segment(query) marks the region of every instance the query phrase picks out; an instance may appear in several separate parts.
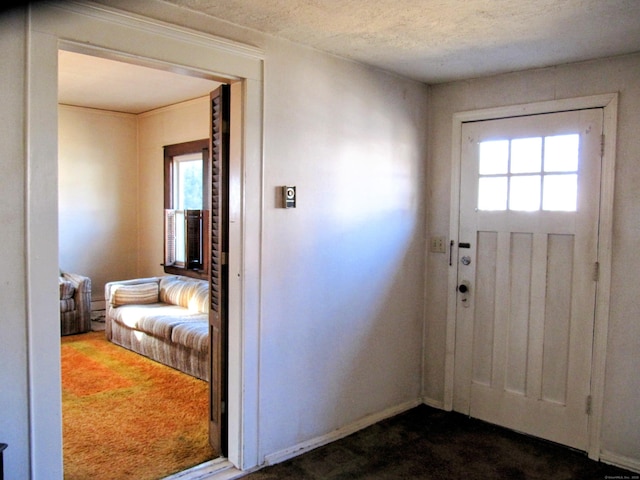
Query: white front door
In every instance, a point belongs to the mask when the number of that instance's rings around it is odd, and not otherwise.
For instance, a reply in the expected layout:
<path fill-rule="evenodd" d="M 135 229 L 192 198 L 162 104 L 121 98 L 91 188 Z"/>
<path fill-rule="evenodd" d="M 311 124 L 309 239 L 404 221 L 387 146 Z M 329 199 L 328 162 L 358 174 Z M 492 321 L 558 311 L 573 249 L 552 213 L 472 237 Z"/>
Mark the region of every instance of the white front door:
<path fill-rule="evenodd" d="M 459 245 L 457 249 L 459 291 L 457 295 L 454 389 L 453 409 L 477 418 L 583 450 L 587 450 L 594 310 L 597 279 L 598 227 L 603 109 L 584 110 L 466 123 L 462 125 Z"/>

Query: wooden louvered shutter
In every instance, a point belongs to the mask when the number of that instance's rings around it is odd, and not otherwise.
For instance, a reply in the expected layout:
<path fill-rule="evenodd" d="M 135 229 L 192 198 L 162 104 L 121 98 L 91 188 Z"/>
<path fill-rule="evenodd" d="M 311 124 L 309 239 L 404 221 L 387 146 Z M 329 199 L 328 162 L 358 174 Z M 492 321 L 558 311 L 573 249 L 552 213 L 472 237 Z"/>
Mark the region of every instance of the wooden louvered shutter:
<path fill-rule="evenodd" d="M 175 210 L 171 209 L 165 209 L 165 256 L 164 265 L 173 265 L 176 260 L 176 239 Z"/>
<path fill-rule="evenodd" d="M 210 223 L 211 227 L 210 248 L 210 296 L 211 308 L 209 316 L 210 330 L 210 357 L 211 361 L 210 392 L 210 420 L 209 427 L 210 443 L 218 454 L 226 456 L 227 438 L 226 412 L 227 374 L 227 301 L 228 269 L 227 265 L 228 239 L 229 134 L 230 90 L 228 85 L 223 85 L 211 93 L 210 99 L 211 111 L 211 134 L 210 138 L 211 174 L 211 204 Z"/>
<path fill-rule="evenodd" d="M 185 220 L 186 226 L 185 230 L 186 234 L 186 268 L 193 269 L 202 269 L 203 263 L 202 239 L 203 227 L 203 210 L 185 210 Z"/>

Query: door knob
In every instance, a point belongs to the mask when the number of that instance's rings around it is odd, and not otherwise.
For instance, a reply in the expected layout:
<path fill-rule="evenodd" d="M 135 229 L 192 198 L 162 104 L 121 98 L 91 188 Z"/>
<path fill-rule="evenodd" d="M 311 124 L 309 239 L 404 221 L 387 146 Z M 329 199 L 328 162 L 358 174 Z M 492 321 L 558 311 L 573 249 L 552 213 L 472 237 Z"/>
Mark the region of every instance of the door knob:
<path fill-rule="evenodd" d="M 467 283 L 463 283 L 459 285 L 458 290 L 461 293 L 466 293 L 469 291 L 469 287 Z"/>

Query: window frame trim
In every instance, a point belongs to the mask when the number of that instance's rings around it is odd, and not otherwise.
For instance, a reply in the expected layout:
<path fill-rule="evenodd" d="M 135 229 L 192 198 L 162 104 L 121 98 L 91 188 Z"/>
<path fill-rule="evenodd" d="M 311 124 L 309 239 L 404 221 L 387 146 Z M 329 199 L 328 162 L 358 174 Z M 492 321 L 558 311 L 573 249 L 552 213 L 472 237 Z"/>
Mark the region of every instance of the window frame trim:
<path fill-rule="evenodd" d="M 203 213 L 201 249 L 204 251 L 202 269 L 194 269 L 182 266 L 162 264 L 165 273 L 170 274 L 182 275 L 202 279 L 208 279 L 209 274 L 210 262 L 207 250 L 209 225 L 209 214 L 211 206 L 209 138 L 201 139 L 163 146 L 164 168 L 164 212 L 169 209 L 175 209 L 173 203 L 174 173 L 173 169 L 174 163 L 174 157 L 201 152 L 203 157 L 203 183 L 202 187 L 203 199 L 202 209 Z M 163 219 L 163 249 L 166 248 L 166 224 Z M 163 261 L 167 257 L 164 251 Z"/>

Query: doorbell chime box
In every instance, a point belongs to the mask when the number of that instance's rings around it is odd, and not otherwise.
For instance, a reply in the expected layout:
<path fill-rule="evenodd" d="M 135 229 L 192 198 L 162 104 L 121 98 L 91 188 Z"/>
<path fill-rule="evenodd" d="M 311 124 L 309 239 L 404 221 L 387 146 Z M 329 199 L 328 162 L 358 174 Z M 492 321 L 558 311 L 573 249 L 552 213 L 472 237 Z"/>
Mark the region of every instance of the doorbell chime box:
<path fill-rule="evenodd" d="M 282 186 L 283 208 L 296 208 L 296 186 Z"/>

